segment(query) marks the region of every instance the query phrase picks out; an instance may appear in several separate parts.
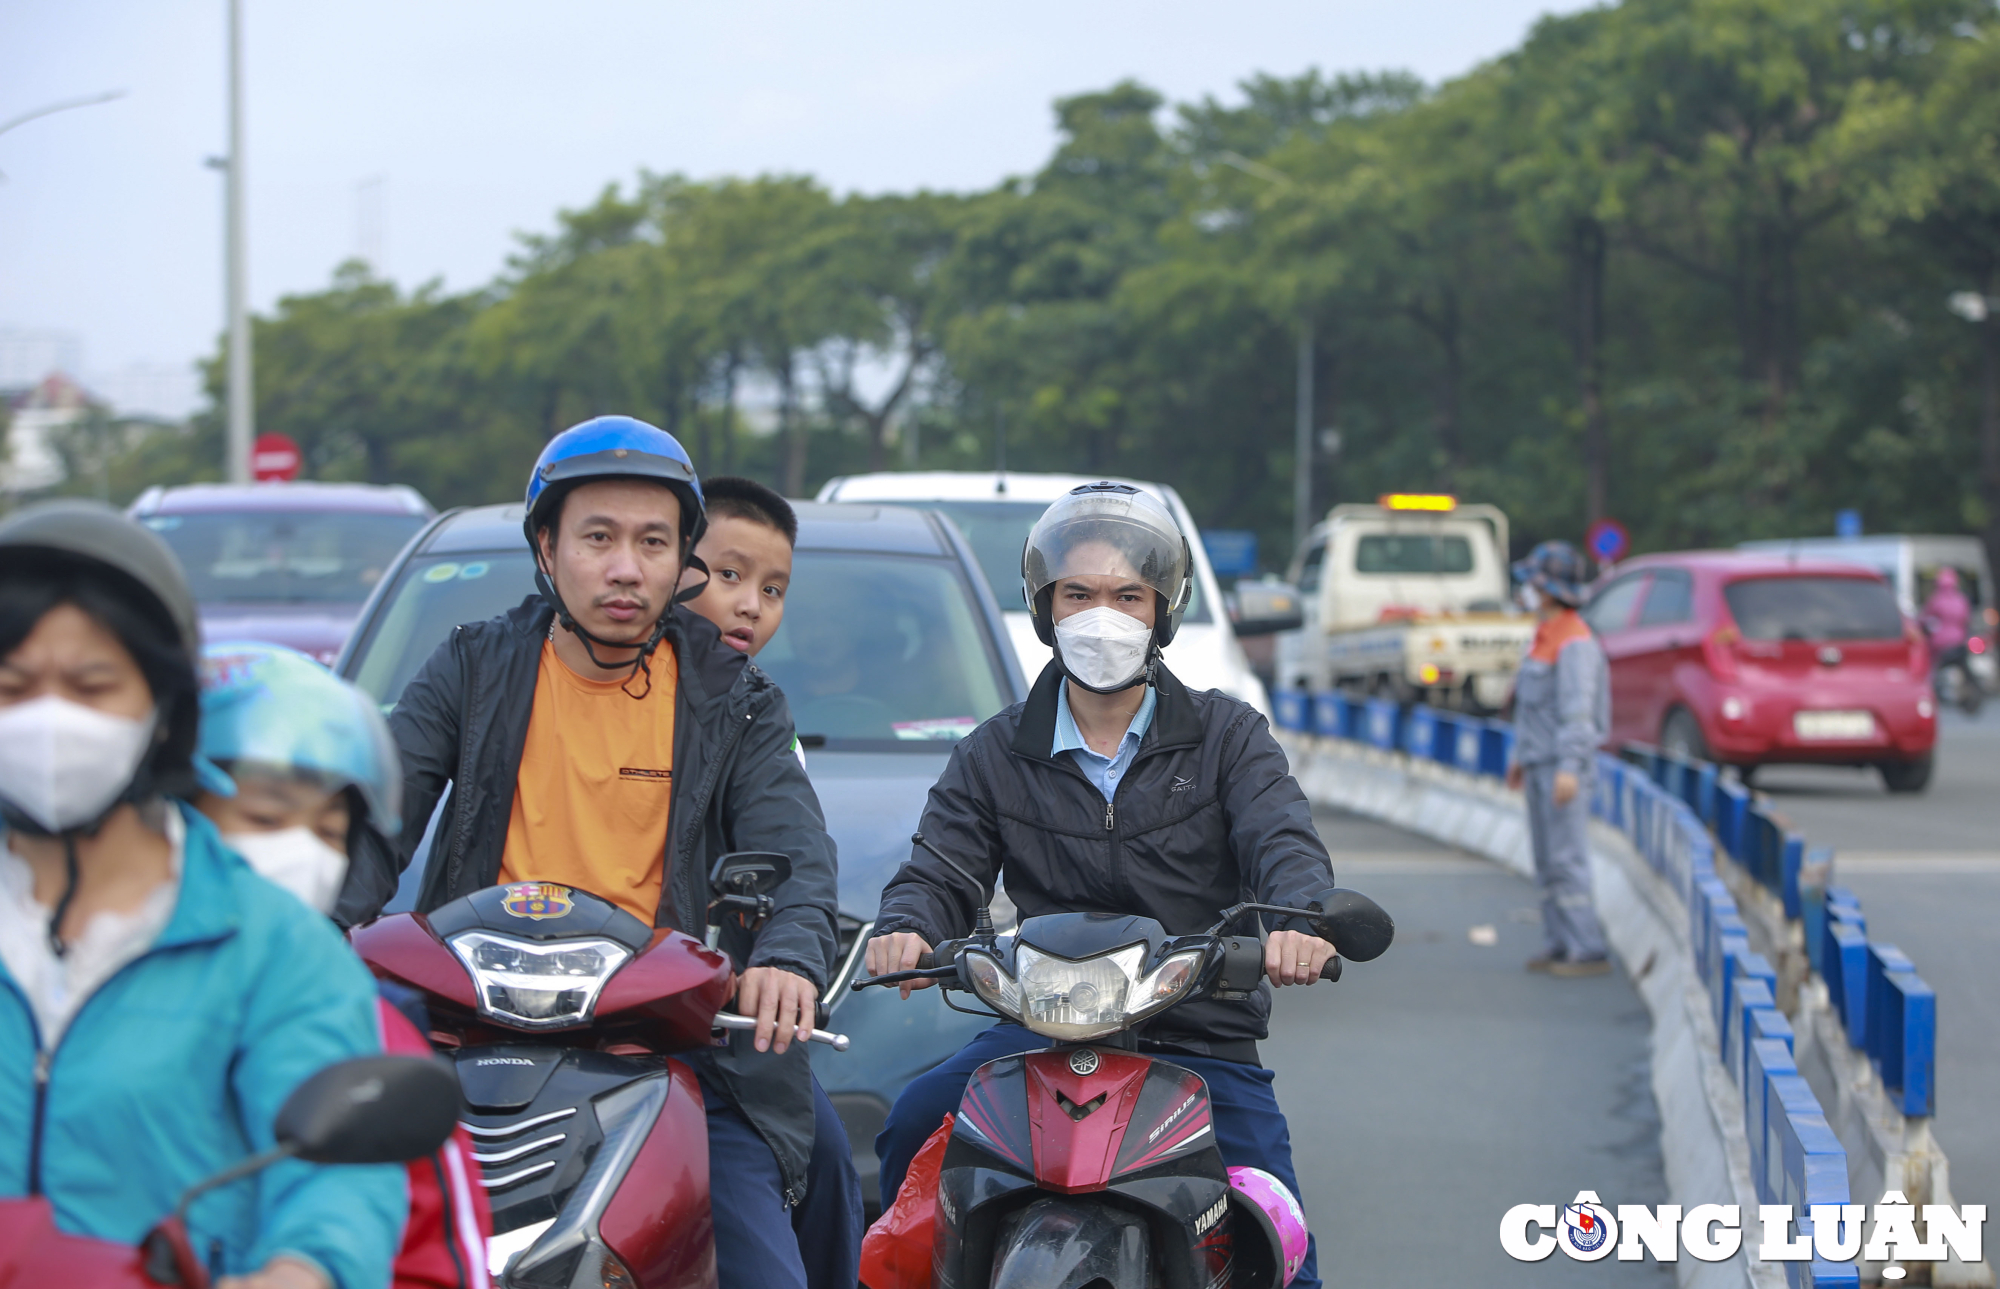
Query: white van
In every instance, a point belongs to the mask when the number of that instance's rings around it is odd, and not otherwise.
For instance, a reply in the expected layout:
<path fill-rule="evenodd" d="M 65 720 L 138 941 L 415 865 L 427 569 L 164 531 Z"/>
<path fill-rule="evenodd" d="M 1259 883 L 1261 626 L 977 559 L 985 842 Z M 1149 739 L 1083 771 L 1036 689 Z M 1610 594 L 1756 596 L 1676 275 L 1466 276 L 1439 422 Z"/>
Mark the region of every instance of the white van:
<path fill-rule="evenodd" d="M 1031 528 L 1048 506 L 1075 487 L 1098 481 L 1102 476 L 993 472 L 933 472 L 880 473 L 832 478 L 814 498 L 819 502 L 892 504 L 935 510 L 951 518 L 968 539 L 1003 611 L 1022 669 L 1031 681 L 1051 660 L 1050 648 L 1038 639 L 1021 593 L 1021 554 Z M 1228 619 L 1222 596 L 1194 521 L 1175 489 L 1165 485 L 1109 476 L 1110 481 L 1132 484 L 1160 498 L 1170 509 L 1189 540 L 1194 560 L 1194 593 L 1174 642 L 1163 653 L 1169 668 L 1191 689 L 1217 689 L 1250 704 L 1269 717 L 1270 709 L 1265 687 L 1254 673 Z"/>

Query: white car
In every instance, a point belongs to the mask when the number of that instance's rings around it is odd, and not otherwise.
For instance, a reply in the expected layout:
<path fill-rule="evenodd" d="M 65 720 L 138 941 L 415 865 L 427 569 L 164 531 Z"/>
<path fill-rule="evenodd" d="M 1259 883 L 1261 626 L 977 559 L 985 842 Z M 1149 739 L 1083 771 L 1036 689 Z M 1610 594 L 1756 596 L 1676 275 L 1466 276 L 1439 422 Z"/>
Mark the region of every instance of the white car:
<path fill-rule="evenodd" d="M 1077 486 L 1097 481 L 1101 476 L 996 472 L 892 472 L 832 478 L 814 498 L 819 502 L 891 504 L 936 510 L 953 520 L 968 540 L 999 602 L 1024 673 L 1032 681 L 1051 660 L 1050 647 L 1039 641 L 1021 592 L 1021 554 L 1031 527 L 1049 505 Z M 1223 600 L 1197 528 L 1179 495 L 1168 485 L 1112 477 L 1152 493 L 1168 505 L 1189 541 L 1195 563 L 1193 596 L 1174 641 L 1163 654 L 1173 673 L 1192 689 L 1216 689 L 1250 704 L 1268 717 L 1271 712 L 1265 687 L 1254 673 L 1223 608 Z"/>

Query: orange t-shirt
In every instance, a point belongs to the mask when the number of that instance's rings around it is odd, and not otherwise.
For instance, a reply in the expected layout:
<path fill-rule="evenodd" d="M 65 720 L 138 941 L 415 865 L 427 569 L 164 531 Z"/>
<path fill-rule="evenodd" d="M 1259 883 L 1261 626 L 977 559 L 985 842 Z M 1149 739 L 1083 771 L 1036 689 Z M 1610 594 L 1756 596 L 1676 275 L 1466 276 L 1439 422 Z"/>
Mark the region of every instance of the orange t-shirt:
<path fill-rule="evenodd" d="M 594 681 L 578 675 L 558 657 L 551 641 L 541 653 L 530 722 L 522 754 L 500 873 L 501 882 L 548 881 L 587 891 L 613 902 L 653 926 L 665 878 L 672 776 L 677 660 L 669 647 L 654 654 L 651 690 L 639 700 L 625 692 L 621 681 Z"/>

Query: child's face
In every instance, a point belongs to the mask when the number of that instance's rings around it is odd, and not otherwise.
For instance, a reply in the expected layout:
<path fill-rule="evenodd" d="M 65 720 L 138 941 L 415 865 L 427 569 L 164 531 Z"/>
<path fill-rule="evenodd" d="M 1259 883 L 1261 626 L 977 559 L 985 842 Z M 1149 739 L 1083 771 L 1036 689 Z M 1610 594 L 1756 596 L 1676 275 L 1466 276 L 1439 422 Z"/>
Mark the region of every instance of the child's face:
<path fill-rule="evenodd" d="M 233 798 L 203 792 L 196 803 L 224 835 L 273 832 L 305 826 L 335 851 L 346 854 L 350 819 L 347 794 L 342 791 L 327 792 L 323 787 L 292 778 L 249 771 L 234 774 L 239 790 Z"/>
<path fill-rule="evenodd" d="M 696 551 L 711 571 L 707 589 L 689 606 L 720 627 L 725 644 L 754 657 L 776 633 L 782 621 L 785 596 L 792 572 L 793 552 L 783 533 L 772 527 L 733 515 L 713 517 Z M 689 581 L 698 580 L 700 573 L 690 570 Z"/>

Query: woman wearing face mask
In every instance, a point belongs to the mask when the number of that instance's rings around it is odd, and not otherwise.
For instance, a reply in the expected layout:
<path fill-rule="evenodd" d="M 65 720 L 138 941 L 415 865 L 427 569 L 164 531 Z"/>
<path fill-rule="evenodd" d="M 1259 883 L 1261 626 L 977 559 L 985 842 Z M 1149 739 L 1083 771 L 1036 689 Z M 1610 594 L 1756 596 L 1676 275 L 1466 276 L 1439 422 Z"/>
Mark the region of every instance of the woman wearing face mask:
<path fill-rule="evenodd" d="M 385 722 L 369 697 L 303 655 L 279 646 L 253 642 L 212 645 L 204 651 L 200 754 L 234 781 L 234 795 L 204 791 L 196 803 L 252 868 L 320 914 L 328 914 L 342 888 L 352 844 L 368 834 L 379 840 L 398 834 L 401 781 L 399 758 Z M 468 1138 L 460 1128 L 438 1153 L 408 1164 L 410 1208 L 392 1278 L 395 1289 L 466 1289 L 483 1284 L 491 1219 Z M 390 997 L 384 985 L 378 1013 L 385 1049 L 401 1055 L 430 1055 L 417 995 Z"/>
<path fill-rule="evenodd" d="M 999 874 L 1022 919 L 1058 912 L 1111 912 L 1155 918 L 1173 935 L 1203 932 L 1223 909 L 1245 899 L 1303 909 L 1334 885 L 1330 861 L 1312 825 L 1310 809 L 1264 719 L 1252 707 L 1217 691 L 1191 692 L 1160 661 L 1192 593 L 1190 552 L 1169 510 L 1155 498 L 1128 485 L 1101 483 L 1080 487 L 1050 507 L 1031 532 L 1023 557 L 1023 587 L 1039 634 L 1054 654 L 1025 703 L 998 714 L 960 742 L 929 798 L 922 834 L 990 889 Z M 1262 987 L 1244 1002 L 1203 1001 L 1175 1007 L 1137 1028 L 1140 1047 L 1200 1073 L 1210 1090 L 1216 1139 L 1226 1165 L 1266 1169 L 1297 1195 L 1286 1123 L 1256 1045 L 1268 1033 L 1271 993 Z M 869 975 L 910 968 L 941 939 L 966 935 L 983 894 L 926 851 L 917 850 L 886 887 L 866 959 Z M 1047 1040 L 1018 1025 L 1002 1023 L 905 1088 L 876 1142 L 886 1209 L 917 1151 L 959 1101 L 973 1070 L 999 1056 L 1047 1047 Z M 1266 975 L 1272 985 L 1311 984 L 1336 949 L 1293 920 L 1272 926 L 1266 945 Z M 1293 1289 L 1317 1289 L 1316 1255 L 1310 1247 Z"/>
<path fill-rule="evenodd" d="M 45 1196 L 61 1230 L 133 1245 L 196 1183 L 270 1146 L 277 1109 L 302 1081 L 330 1063 L 379 1051 L 369 976 L 329 924 L 262 879 L 225 848 L 207 819 L 178 800 L 197 790 L 196 607 L 171 552 L 154 536 L 102 505 L 50 502 L 0 521 L 0 979 L 0 1134 L 23 1148 L 0 1154 L 0 1197 Z M 193 1247 L 225 1289 L 369 1289 L 385 1283 L 406 1203 L 402 1170 L 395 1167 L 323 1167 L 292 1161 L 201 1195 L 186 1214 Z M 209 788 L 227 793 L 229 782 L 204 766 Z"/>

